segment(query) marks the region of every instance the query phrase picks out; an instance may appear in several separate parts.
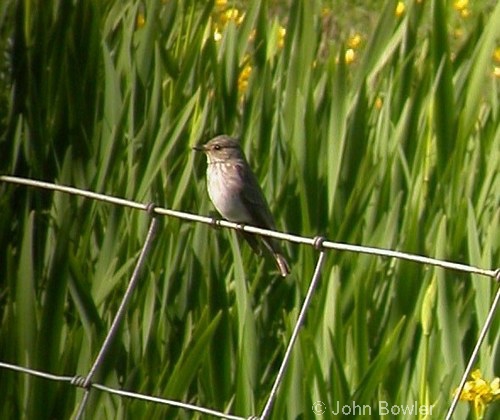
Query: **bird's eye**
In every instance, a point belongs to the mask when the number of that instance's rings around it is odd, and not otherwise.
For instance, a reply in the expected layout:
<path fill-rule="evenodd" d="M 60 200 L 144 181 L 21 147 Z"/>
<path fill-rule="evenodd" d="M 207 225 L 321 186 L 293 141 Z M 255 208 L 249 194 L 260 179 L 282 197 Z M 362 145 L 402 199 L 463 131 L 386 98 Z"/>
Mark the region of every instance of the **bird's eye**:
<path fill-rule="evenodd" d="M 215 150 L 220 150 L 221 148 L 221 146 L 219 144 L 215 144 L 214 147 Z"/>

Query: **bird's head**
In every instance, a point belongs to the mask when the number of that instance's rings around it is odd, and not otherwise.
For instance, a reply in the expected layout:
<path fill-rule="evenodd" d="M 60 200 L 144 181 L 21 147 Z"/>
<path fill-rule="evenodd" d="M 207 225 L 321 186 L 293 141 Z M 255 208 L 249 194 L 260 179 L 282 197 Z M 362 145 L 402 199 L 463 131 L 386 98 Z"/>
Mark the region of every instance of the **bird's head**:
<path fill-rule="evenodd" d="M 244 159 L 244 157 L 239 141 L 236 139 L 226 135 L 220 135 L 213 138 L 206 143 L 201 145 L 193 146 L 194 150 L 203 152 L 207 155 L 208 163 L 224 162 L 230 159 Z"/>

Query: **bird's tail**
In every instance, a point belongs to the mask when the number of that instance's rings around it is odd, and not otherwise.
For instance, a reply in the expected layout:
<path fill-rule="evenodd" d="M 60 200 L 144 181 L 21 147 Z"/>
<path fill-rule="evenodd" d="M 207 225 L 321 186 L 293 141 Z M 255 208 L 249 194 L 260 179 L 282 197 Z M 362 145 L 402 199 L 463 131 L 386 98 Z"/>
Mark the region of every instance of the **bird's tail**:
<path fill-rule="evenodd" d="M 265 248 L 273 257 L 280 272 L 281 276 L 286 277 L 291 271 L 290 267 L 288 263 L 283 254 L 284 254 L 282 249 L 279 243 L 271 238 L 262 238 L 259 242 L 259 238 L 254 235 L 244 232 L 240 232 L 243 236 L 251 246 L 258 255 L 262 255 L 262 248 Z"/>
<path fill-rule="evenodd" d="M 291 272 L 290 267 L 287 261 L 284 256 L 280 253 L 273 253 L 276 262 L 282 277 L 286 277 Z"/>
<path fill-rule="evenodd" d="M 262 238 L 262 242 L 267 250 L 272 254 L 282 277 L 286 277 L 291 271 L 290 267 L 288 263 L 283 254 L 283 250 L 278 242 L 269 238 Z"/>

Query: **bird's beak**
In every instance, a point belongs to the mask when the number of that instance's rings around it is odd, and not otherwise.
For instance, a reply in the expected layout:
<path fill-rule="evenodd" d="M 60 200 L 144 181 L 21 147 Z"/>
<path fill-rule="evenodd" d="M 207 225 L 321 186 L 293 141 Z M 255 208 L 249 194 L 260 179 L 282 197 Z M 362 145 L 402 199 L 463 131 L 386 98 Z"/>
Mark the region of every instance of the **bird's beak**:
<path fill-rule="evenodd" d="M 192 147 L 193 150 L 198 151 L 205 152 L 206 150 L 205 146 L 203 145 L 196 145 Z"/>

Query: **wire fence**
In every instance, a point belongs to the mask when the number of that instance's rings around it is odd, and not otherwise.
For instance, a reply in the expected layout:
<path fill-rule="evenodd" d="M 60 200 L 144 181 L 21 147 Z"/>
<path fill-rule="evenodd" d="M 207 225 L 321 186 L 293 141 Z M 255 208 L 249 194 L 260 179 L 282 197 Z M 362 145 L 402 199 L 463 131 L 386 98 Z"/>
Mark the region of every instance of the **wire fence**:
<path fill-rule="evenodd" d="M 269 417 L 282 380 L 284 376 L 296 341 L 320 277 L 327 250 L 338 250 L 399 259 L 492 278 L 500 284 L 500 269 L 487 269 L 393 250 L 334 242 L 322 237 L 304 237 L 231 222 L 179 211 L 158 207 L 153 204 L 146 204 L 67 186 L 12 176 L 0 176 L 0 181 L 66 193 L 147 212 L 151 218 L 148 231 L 128 285 L 98 354 L 86 376 L 61 376 L 0 361 L 0 368 L 47 379 L 52 381 L 65 382 L 72 386 L 83 388 L 84 393 L 77 410 L 76 419 L 82 419 L 91 391 L 95 390 L 116 395 L 179 408 L 198 413 L 231 420 L 256 419 L 265 419 Z M 158 215 L 172 217 L 237 230 L 287 241 L 312 246 L 318 251 L 319 256 L 297 319 L 269 395 L 260 414 L 246 418 L 178 401 L 108 387 L 92 381 L 95 373 L 103 362 L 123 319 L 128 304 L 138 282 L 142 267 L 151 249 L 156 231 Z M 451 419 L 466 381 L 470 374 L 482 344 L 490 327 L 500 300 L 500 287 L 499 287 L 463 374 L 458 388 L 447 412 L 446 419 Z"/>

